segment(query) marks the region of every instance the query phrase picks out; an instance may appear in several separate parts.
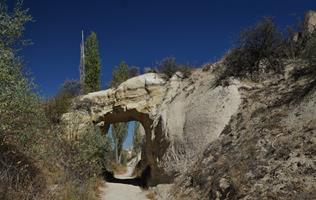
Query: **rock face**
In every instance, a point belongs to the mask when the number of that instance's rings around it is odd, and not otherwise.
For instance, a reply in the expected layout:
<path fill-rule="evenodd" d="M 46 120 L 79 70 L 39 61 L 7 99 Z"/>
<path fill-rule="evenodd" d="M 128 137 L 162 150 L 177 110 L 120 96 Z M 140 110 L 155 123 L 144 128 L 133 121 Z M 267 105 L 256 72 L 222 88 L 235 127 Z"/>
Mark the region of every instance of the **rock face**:
<path fill-rule="evenodd" d="M 150 73 L 130 79 L 123 83 L 116 89 L 112 89 L 88 94 L 80 97 L 78 101 L 74 104 L 72 112 L 65 114 L 63 118 L 66 126 L 79 126 L 72 125 L 75 117 L 82 128 L 78 128 L 73 131 L 65 131 L 72 133 L 67 137 L 80 137 L 80 133 L 85 125 L 94 124 L 100 127 L 103 133 L 107 131 L 111 123 L 124 122 L 135 120 L 140 122 L 143 126 L 146 134 L 145 147 L 142 153 L 142 160 L 139 166 L 141 170 L 150 169 L 150 184 L 165 183 L 169 183 L 173 181 L 174 177 L 186 171 L 191 167 L 193 159 L 202 152 L 206 145 L 216 139 L 229 121 L 231 117 L 237 110 L 241 101 L 238 89 L 237 83 L 227 87 L 222 87 L 212 88 L 212 83 L 215 76 L 208 72 L 201 72 L 201 70 L 196 70 L 189 79 L 182 79 L 180 73 L 176 73 L 169 81 L 166 81 L 156 73 Z"/>
<path fill-rule="evenodd" d="M 85 128 L 93 124 L 100 127 L 102 133 L 107 133 L 111 123 L 134 121 L 139 121 L 142 125 L 145 131 L 147 139 L 146 142 L 146 146 L 152 146 L 150 139 L 155 130 L 153 126 L 153 122 L 158 111 L 158 107 L 163 100 L 166 90 L 165 86 L 166 81 L 157 74 L 149 73 L 128 80 L 115 89 L 108 89 L 108 90 L 90 93 L 77 99 L 73 106 L 73 110 L 62 117 L 65 124 L 65 128 L 68 138 L 78 137 L 85 132 Z M 148 160 L 154 160 L 147 155 L 143 155 L 144 161 L 143 159 L 144 167 L 149 166 Z M 74 123 L 74 121 L 79 121 L 79 123 Z M 154 169 L 155 165 L 150 166 Z"/>
<path fill-rule="evenodd" d="M 64 116 L 65 124 L 71 125 L 74 118 L 78 119 L 82 127 L 75 131 L 70 131 L 70 138 L 80 134 L 80 130 L 88 124 L 98 125 L 105 133 L 111 123 L 122 122 L 133 120 L 139 121 L 143 125 L 146 135 L 145 146 L 142 152 L 142 159 L 138 165 L 139 169 L 149 175 L 149 183 L 153 185 L 160 184 L 156 191 L 164 191 L 164 195 L 156 195 L 162 199 L 314 199 L 316 187 L 316 81 L 314 76 L 309 74 L 301 77 L 295 77 L 295 71 L 308 67 L 299 62 L 288 63 L 284 74 L 272 75 L 267 74 L 264 82 L 239 81 L 232 79 L 226 82 L 224 86 L 216 86 L 216 77 L 213 72 L 216 66 L 195 70 L 189 78 L 183 80 L 178 73 L 167 81 L 157 74 L 151 73 L 130 79 L 123 83 L 117 88 L 93 93 L 83 96 L 74 104 L 73 110 Z M 173 183 L 171 190 L 169 183 Z"/>
<path fill-rule="evenodd" d="M 232 85 L 228 87 L 219 87 L 213 88 L 214 75 L 208 72 L 201 72 L 201 70 L 196 70 L 189 79 L 182 80 L 173 78 L 168 84 L 166 94 L 164 100 L 159 108 L 159 115 L 155 118 L 154 125 L 160 124 L 162 133 L 157 134 L 159 137 L 166 138 L 169 144 L 165 153 L 159 159 L 158 166 L 168 173 L 168 175 L 173 177 L 186 171 L 192 167 L 192 162 L 204 149 L 206 145 L 216 139 L 230 120 L 231 116 L 236 112 L 241 102 L 240 96 L 238 90 L 238 83 Z"/>
<path fill-rule="evenodd" d="M 310 67 L 298 62 L 287 64 L 285 75 L 266 76 L 266 81 L 262 83 L 246 82 L 241 82 L 238 91 L 241 97 L 242 101 L 237 111 L 233 116 L 228 124 L 217 139 L 210 143 L 203 153 L 199 157 L 192 168 L 175 180 L 175 185 L 171 190 L 169 199 L 299 199 L 315 199 L 316 195 L 316 92 L 316 78 L 312 75 L 307 75 L 296 78 L 292 75 L 296 68 Z"/>
<path fill-rule="evenodd" d="M 316 26 L 316 12 L 311 10 L 312 11 L 308 11 L 305 16 L 305 24 L 307 31 L 311 33 L 312 32 L 315 30 Z"/>

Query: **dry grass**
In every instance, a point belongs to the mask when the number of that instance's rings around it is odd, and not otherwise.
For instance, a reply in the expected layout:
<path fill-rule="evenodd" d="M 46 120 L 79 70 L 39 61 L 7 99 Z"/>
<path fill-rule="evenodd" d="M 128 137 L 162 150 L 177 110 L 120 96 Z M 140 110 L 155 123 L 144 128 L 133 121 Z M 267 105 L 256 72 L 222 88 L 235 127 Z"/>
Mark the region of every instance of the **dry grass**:
<path fill-rule="evenodd" d="M 100 188 L 102 187 L 105 187 L 106 185 L 104 180 L 98 179 L 96 180 L 98 181 L 96 181 L 94 186 L 93 189 L 95 192 L 95 194 L 98 200 L 99 198 L 100 200 L 101 194 Z"/>
<path fill-rule="evenodd" d="M 155 196 L 154 192 L 150 191 L 146 196 L 149 200 L 157 200 L 156 195 Z"/>
<path fill-rule="evenodd" d="M 75 183 L 71 181 L 66 182 L 62 187 L 62 191 L 58 192 L 60 193 L 60 195 L 58 199 L 65 200 L 94 200 L 99 199 L 100 195 L 99 187 L 103 184 L 104 184 L 100 179 L 92 178 L 79 189 L 77 188 Z"/>
<path fill-rule="evenodd" d="M 127 172 L 127 168 L 126 165 L 119 164 L 113 163 L 112 164 L 112 168 L 114 173 L 117 174 L 123 174 Z"/>

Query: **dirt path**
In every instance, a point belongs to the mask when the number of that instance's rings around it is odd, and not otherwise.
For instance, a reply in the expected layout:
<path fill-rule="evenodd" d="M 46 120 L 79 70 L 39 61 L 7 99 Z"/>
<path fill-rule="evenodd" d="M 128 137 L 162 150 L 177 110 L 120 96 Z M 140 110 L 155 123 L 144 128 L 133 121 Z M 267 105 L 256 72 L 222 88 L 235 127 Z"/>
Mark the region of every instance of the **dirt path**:
<path fill-rule="evenodd" d="M 142 191 L 138 186 L 129 185 L 117 183 L 106 183 L 106 187 L 101 188 L 101 200 L 148 200 L 148 198 L 146 196 L 147 192 L 146 191 Z"/>
<path fill-rule="evenodd" d="M 105 186 L 101 188 L 100 187 L 101 195 L 101 200 L 147 200 L 149 199 L 145 196 L 149 193 L 146 191 L 142 190 L 139 186 L 130 184 L 116 183 L 112 182 L 112 183 L 107 182 Z M 131 176 L 133 171 L 134 167 L 129 165 L 127 168 L 127 172 L 125 174 L 119 175 L 115 175 L 115 178 L 120 179 L 124 181 L 132 180 L 134 177 Z"/>

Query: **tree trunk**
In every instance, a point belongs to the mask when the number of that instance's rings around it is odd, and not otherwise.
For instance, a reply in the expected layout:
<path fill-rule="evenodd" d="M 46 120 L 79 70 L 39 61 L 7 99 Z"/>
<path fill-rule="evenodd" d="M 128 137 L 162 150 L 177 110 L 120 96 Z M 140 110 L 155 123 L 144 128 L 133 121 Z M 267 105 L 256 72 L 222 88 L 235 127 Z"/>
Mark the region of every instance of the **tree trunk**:
<path fill-rule="evenodd" d="M 120 152 L 119 159 L 119 164 L 122 164 L 122 159 L 121 161 L 122 156 Z"/>
<path fill-rule="evenodd" d="M 115 158 L 117 165 L 119 162 L 118 149 L 118 143 L 116 140 L 115 145 Z"/>

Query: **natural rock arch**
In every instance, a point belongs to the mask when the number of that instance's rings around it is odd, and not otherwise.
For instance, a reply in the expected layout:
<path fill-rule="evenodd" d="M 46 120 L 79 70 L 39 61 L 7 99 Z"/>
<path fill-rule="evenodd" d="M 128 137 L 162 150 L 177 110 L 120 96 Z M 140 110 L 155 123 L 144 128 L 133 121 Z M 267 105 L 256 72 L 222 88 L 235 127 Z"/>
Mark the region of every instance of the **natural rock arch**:
<path fill-rule="evenodd" d="M 169 183 L 173 181 L 174 177 L 186 171 L 194 166 L 194 160 L 203 153 L 207 145 L 218 138 L 234 114 L 238 109 L 241 102 L 241 94 L 239 90 L 239 82 L 234 82 L 230 85 L 226 87 L 221 86 L 213 87 L 216 82 L 216 77 L 211 73 L 198 70 L 187 79 L 183 79 L 176 74 L 166 82 L 160 75 L 153 73 L 145 74 L 128 80 L 123 83 L 117 88 L 91 93 L 80 97 L 73 106 L 73 110 L 63 116 L 67 126 L 71 126 L 74 119 L 78 119 L 78 124 L 73 125 L 76 131 L 66 131 L 70 138 L 84 133 L 82 130 L 92 124 L 101 128 L 102 132 L 106 133 L 112 123 L 132 121 L 138 121 L 143 125 L 146 134 L 145 147 L 142 151 L 142 159 L 138 166 L 141 172 L 150 167 L 150 179 L 149 184 L 152 185 L 159 183 Z"/>
<path fill-rule="evenodd" d="M 147 74 L 132 78 L 123 83 L 117 88 L 87 94 L 79 98 L 74 105 L 74 111 L 64 115 L 64 121 L 71 121 L 74 117 L 74 115 L 79 115 L 80 126 L 84 127 L 92 123 L 100 128 L 102 133 L 107 133 L 111 124 L 122 122 L 137 121 L 141 123 L 145 131 L 145 152 L 142 152 L 142 160 L 138 166 L 140 171 L 145 170 L 148 166 L 152 169 L 151 176 L 151 181 L 153 184 L 157 182 L 166 182 L 166 180 L 170 180 L 157 165 L 157 157 L 163 155 L 162 151 L 167 148 L 168 144 L 166 141 L 163 145 L 161 136 L 156 136 L 162 133 L 159 124 L 155 119 L 159 105 L 161 104 L 165 95 L 166 89 L 165 85 L 166 81 L 157 74 L 153 73 L 149 73 Z M 75 134 L 80 135 L 80 129 Z M 161 140 L 157 144 L 157 139 Z M 159 147 L 154 147 L 155 145 L 159 145 Z M 159 151 L 153 150 L 159 148 Z M 157 180 L 158 174 L 159 176 L 159 180 Z M 73 135 L 69 137 L 75 137 Z"/>

